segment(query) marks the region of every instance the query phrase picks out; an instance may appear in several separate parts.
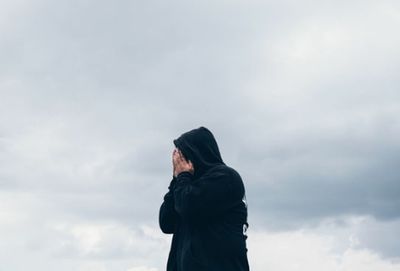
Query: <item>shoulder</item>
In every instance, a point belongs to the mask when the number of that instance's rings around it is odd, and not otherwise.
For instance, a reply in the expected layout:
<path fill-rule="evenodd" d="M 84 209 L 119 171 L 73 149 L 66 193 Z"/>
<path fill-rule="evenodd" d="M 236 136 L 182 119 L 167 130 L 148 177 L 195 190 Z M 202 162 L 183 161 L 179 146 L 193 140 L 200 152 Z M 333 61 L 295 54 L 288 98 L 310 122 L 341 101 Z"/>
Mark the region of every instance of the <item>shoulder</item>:
<path fill-rule="evenodd" d="M 242 180 L 241 176 L 238 172 L 238 171 L 231 167 L 226 165 L 218 165 L 211 169 L 210 169 L 208 173 L 210 177 L 210 179 L 218 180 L 217 184 L 225 187 L 229 187 L 230 192 L 233 199 L 242 199 L 245 192 L 244 184 Z"/>
<path fill-rule="evenodd" d="M 224 164 L 219 165 L 215 166 L 209 170 L 206 174 L 207 175 L 220 175 L 228 177 L 232 180 L 235 181 L 242 181 L 241 175 L 233 168 Z"/>

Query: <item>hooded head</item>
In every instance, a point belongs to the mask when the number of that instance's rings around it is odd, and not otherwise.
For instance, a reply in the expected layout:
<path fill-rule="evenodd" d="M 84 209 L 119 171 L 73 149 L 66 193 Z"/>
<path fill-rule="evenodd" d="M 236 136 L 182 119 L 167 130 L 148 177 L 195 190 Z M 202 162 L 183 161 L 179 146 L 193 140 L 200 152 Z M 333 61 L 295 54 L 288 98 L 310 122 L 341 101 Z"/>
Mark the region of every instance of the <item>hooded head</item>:
<path fill-rule="evenodd" d="M 202 126 L 201 127 L 194 129 L 182 134 L 179 138 L 173 140 L 174 145 L 180 150 L 186 159 L 192 161 L 194 168 L 194 176 L 198 177 L 205 173 L 209 169 L 217 165 L 224 164 L 221 156 L 219 150 L 217 143 L 211 131 L 206 128 Z"/>

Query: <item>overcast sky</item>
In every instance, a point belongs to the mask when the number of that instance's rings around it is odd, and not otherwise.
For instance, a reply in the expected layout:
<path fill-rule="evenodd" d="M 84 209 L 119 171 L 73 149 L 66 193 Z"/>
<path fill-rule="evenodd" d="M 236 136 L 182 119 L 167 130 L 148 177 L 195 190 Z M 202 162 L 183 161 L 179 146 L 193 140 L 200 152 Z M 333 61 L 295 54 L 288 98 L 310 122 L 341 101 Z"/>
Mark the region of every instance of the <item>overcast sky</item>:
<path fill-rule="evenodd" d="M 248 257 L 252 271 L 290 271 L 294 270 L 325 271 L 400 271 L 400 147 L 400 1 L 390 1 L 289 1 L 171 1 L 35 0 L 0 0 L 0 270 L 15 271 L 37 270 L 44 271 L 164 271 L 172 236 L 163 234 L 158 226 L 158 212 L 172 176 L 172 141 L 188 130 L 204 126 L 213 131 L 225 163 L 239 171 L 245 184 L 248 207 Z"/>

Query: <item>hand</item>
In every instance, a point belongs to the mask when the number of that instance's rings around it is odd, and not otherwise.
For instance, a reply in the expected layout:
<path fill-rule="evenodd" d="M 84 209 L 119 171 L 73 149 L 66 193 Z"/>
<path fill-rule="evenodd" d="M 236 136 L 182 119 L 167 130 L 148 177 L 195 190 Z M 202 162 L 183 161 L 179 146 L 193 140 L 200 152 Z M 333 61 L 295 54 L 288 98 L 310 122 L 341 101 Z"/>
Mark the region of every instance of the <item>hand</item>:
<path fill-rule="evenodd" d="M 174 149 L 172 157 L 173 163 L 173 173 L 175 177 L 180 173 L 186 171 L 190 172 L 192 175 L 194 172 L 194 167 L 191 161 L 187 161 L 179 149 Z"/>

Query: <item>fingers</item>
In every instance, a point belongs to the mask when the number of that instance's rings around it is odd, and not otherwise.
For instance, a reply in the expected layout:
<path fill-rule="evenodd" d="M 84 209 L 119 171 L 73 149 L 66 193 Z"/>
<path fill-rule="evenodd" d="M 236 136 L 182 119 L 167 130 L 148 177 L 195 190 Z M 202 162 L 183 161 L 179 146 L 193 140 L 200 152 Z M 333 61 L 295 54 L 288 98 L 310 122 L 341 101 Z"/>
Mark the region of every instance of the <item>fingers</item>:
<path fill-rule="evenodd" d="M 178 168 L 185 167 L 186 162 L 187 163 L 180 151 L 179 149 L 175 149 L 173 153 L 173 157 L 172 158 L 173 162 L 173 166 L 175 169 Z"/>
<path fill-rule="evenodd" d="M 186 159 L 181 151 L 177 148 L 175 148 L 173 152 L 173 160 L 175 165 L 176 165 L 182 166 L 186 168 L 194 169 L 194 167 L 192 161 Z"/>
<path fill-rule="evenodd" d="M 172 154 L 172 158 L 174 162 L 176 154 L 176 149 L 175 148 Z"/>
<path fill-rule="evenodd" d="M 173 154 L 172 153 L 173 158 L 177 159 L 178 157 L 179 159 L 180 153 L 178 149 L 174 149 Z"/>
<path fill-rule="evenodd" d="M 187 160 L 186 159 L 180 151 L 178 151 L 177 160 L 179 163 L 186 164 L 186 165 L 189 164 L 189 161 Z"/>
<path fill-rule="evenodd" d="M 178 156 L 179 160 L 184 161 L 185 159 L 181 151 L 179 149 L 178 152 Z"/>
<path fill-rule="evenodd" d="M 183 155 L 181 151 L 179 150 L 178 149 L 179 157 L 180 161 L 186 164 L 188 164 L 192 169 L 193 167 L 193 165 L 191 161 L 186 159 Z"/>
<path fill-rule="evenodd" d="M 194 167 L 192 161 L 188 160 L 183 156 L 182 152 L 178 149 L 175 149 L 173 153 L 173 158 L 174 172 L 174 176 L 178 174 L 183 171 L 188 171 L 193 174 L 194 174 Z"/>

